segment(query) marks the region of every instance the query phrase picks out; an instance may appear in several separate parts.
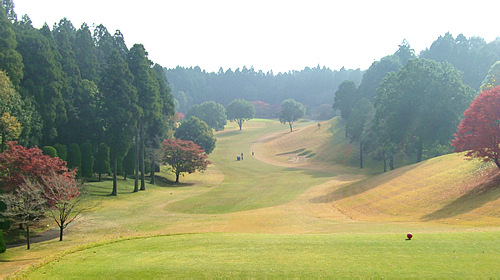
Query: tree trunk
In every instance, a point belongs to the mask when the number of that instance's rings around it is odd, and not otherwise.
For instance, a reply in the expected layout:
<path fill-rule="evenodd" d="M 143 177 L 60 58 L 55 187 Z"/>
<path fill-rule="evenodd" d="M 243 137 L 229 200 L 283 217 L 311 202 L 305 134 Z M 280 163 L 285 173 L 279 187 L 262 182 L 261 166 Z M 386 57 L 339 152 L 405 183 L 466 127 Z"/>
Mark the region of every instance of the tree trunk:
<path fill-rule="evenodd" d="M 359 145 L 360 153 L 360 169 L 363 169 L 363 146 L 361 140 L 360 142 L 360 147 Z"/>
<path fill-rule="evenodd" d="M 26 234 L 27 246 L 27 250 L 31 249 L 30 248 L 30 234 L 29 223 L 26 223 Z"/>
<path fill-rule="evenodd" d="M 289 122 L 290 132 L 293 132 L 292 126 L 292 122 Z"/>
<path fill-rule="evenodd" d="M 151 156 L 151 175 L 150 175 L 151 177 L 150 184 L 155 185 L 155 174 L 156 164 L 154 158 L 154 156 Z"/>
<path fill-rule="evenodd" d="M 176 172 L 176 183 L 179 183 L 179 178 L 180 172 Z"/>
<path fill-rule="evenodd" d="M 145 127 L 141 126 L 140 132 L 140 165 L 141 171 L 140 169 L 141 175 L 141 185 L 140 190 L 143 191 L 146 189 L 145 186 L 145 150 L 144 139 L 145 135 L 144 128 Z"/>
<path fill-rule="evenodd" d="M 497 167 L 500 169 L 500 160 L 498 159 L 494 159 L 494 161 Z"/>
<path fill-rule="evenodd" d="M 101 173 L 99 173 L 98 178 L 99 182 L 101 182 Z"/>
<path fill-rule="evenodd" d="M 390 170 L 394 170 L 394 159 L 392 154 L 389 158 L 389 164 Z"/>
<path fill-rule="evenodd" d="M 387 160 L 384 154 L 383 159 L 383 164 L 384 168 L 383 171 L 385 173 L 387 170 Z"/>
<path fill-rule="evenodd" d="M 238 120 L 239 130 L 242 130 L 242 125 L 243 121 L 242 120 Z"/>
<path fill-rule="evenodd" d="M 116 196 L 117 194 L 117 159 L 116 155 L 113 159 L 113 189 L 111 194 L 112 196 Z"/>
<path fill-rule="evenodd" d="M 416 161 L 417 163 L 422 161 L 423 146 L 421 141 L 417 142 L 417 161 Z"/>
<path fill-rule="evenodd" d="M 139 176 L 139 146 L 138 142 L 139 138 L 138 136 L 139 132 L 138 130 L 135 136 L 135 169 L 134 167 L 135 174 L 134 191 L 132 192 L 138 192 L 139 190 L 138 184 Z"/>
<path fill-rule="evenodd" d="M 63 230 L 64 228 L 62 224 L 60 227 L 60 233 L 59 237 L 60 237 L 59 241 L 63 241 Z"/>

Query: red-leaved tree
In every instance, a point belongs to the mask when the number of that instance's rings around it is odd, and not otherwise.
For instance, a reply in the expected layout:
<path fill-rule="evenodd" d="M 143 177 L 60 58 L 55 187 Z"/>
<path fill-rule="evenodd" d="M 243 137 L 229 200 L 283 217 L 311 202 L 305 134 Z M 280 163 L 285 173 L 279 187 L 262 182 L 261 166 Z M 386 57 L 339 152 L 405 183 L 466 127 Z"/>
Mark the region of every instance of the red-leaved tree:
<path fill-rule="evenodd" d="M 11 192 L 20 186 L 25 183 L 25 179 L 29 179 L 35 181 L 44 188 L 44 195 L 49 206 L 53 205 L 55 201 L 51 195 L 51 191 L 44 178 L 52 174 L 60 174 L 70 179 L 75 179 L 75 170 L 69 171 L 66 165 L 66 162 L 57 157 L 53 158 L 48 155 L 44 155 L 40 149 L 35 147 L 28 149 L 19 145 L 15 142 L 9 142 L 7 150 L 0 154 L 0 187 L 7 193 Z"/>
<path fill-rule="evenodd" d="M 167 139 L 162 142 L 163 161 L 171 166 L 173 171 L 176 175 L 176 182 L 179 183 L 179 175 L 182 173 L 188 173 L 190 174 L 196 171 L 204 171 L 211 162 L 207 159 L 207 155 L 195 142 L 178 139 Z"/>
<path fill-rule="evenodd" d="M 59 227 L 60 235 L 60 241 L 63 241 L 63 230 L 79 216 L 84 211 L 88 209 L 82 206 L 81 185 L 78 181 L 72 178 L 59 174 L 53 173 L 44 178 L 44 184 L 48 187 L 50 192 L 49 196 L 53 201 L 53 205 L 49 208 L 50 214 Z"/>
<path fill-rule="evenodd" d="M 485 162 L 492 161 L 500 168 L 500 86 L 484 91 L 477 96 L 470 106 L 464 113 L 465 118 L 461 121 L 452 144 L 455 148 L 455 152 L 461 152 L 466 151 L 466 156 L 473 158 L 482 158 Z"/>

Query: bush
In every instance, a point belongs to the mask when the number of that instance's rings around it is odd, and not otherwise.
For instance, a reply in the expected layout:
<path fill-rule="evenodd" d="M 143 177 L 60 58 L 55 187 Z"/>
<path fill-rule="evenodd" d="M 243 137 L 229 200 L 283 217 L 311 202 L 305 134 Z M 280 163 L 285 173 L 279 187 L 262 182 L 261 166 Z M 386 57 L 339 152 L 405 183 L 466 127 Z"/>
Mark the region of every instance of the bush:
<path fill-rule="evenodd" d="M 81 168 L 82 168 L 81 172 L 82 176 L 86 178 L 90 178 L 93 177 L 93 173 L 94 173 L 93 169 L 94 163 L 92 152 L 92 144 L 90 143 L 85 143 L 80 146 L 81 152 Z"/>
<path fill-rule="evenodd" d="M 57 156 L 61 159 L 65 161 L 67 160 L 67 149 L 66 145 L 60 144 L 55 144 L 54 147 L 55 148 L 57 152 Z"/>
<path fill-rule="evenodd" d="M 104 143 L 100 143 L 98 147 L 98 151 L 96 157 L 95 168 L 95 172 L 99 174 L 99 182 L 101 179 L 101 174 L 111 174 L 110 163 L 110 150 L 109 146 Z"/>
<path fill-rule="evenodd" d="M 54 147 L 50 146 L 45 146 L 41 148 L 43 155 L 48 155 L 52 157 L 58 157 L 57 151 Z"/>
<path fill-rule="evenodd" d="M 10 221 L 7 219 L 8 220 L 0 221 L 0 232 L 2 229 L 7 230 L 10 228 Z M 5 211 L 7 208 L 6 204 L 2 201 L 0 201 L 0 213 Z M 4 193 L 3 192 L 2 188 L 1 190 L 0 188 L 0 194 Z"/>
<path fill-rule="evenodd" d="M 77 168 L 77 177 L 81 177 L 82 172 L 81 167 L 82 162 L 81 161 L 81 151 L 79 145 L 75 143 L 74 143 L 69 146 L 68 151 L 67 168 L 72 169 Z"/>
<path fill-rule="evenodd" d="M 0 253 L 2 253 L 6 251 L 6 246 L 3 235 L 3 231 L 1 229 L 0 231 Z"/>

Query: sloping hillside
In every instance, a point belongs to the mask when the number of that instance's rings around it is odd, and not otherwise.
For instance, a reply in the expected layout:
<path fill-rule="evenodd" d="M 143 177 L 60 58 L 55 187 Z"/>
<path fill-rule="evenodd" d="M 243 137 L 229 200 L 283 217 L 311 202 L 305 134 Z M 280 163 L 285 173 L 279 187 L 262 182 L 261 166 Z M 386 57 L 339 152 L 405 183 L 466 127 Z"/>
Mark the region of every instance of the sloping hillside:
<path fill-rule="evenodd" d="M 351 174 L 370 174 L 382 170 L 381 164 L 367 157 L 364 164 L 366 168 L 359 170 L 359 153 L 357 143 L 350 143 L 345 137 L 345 129 L 341 118 L 337 117 L 330 120 L 317 123 L 306 126 L 297 126 L 293 132 L 284 131 L 268 135 L 253 145 L 253 149 L 260 152 L 256 155 L 259 160 L 272 164 L 283 166 L 328 170 L 336 174 L 350 173 Z"/>
<path fill-rule="evenodd" d="M 263 160 L 272 163 L 312 169 L 318 168 L 329 169 L 340 174 L 363 174 L 365 178 L 355 183 L 337 187 L 331 187 L 328 194 L 311 199 L 311 203 L 328 203 L 353 220 L 364 221 L 375 221 L 436 222 L 469 225 L 500 225 L 500 173 L 495 166 L 476 161 L 465 160 L 461 154 L 451 154 L 435 158 L 416 164 L 405 166 L 389 172 L 373 175 L 374 170 L 380 169 L 380 164 L 370 161 L 369 168 L 362 171 L 357 167 L 359 154 L 352 145 L 345 140 L 344 131 L 338 118 L 322 123 L 321 128 L 314 124 L 290 133 L 283 133 L 267 139 L 259 146 L 265 150 L 268 157 L 263 156 Z M 309 151 L 315 155 L 302 161 L 293 160 L 304 151 Z"/>

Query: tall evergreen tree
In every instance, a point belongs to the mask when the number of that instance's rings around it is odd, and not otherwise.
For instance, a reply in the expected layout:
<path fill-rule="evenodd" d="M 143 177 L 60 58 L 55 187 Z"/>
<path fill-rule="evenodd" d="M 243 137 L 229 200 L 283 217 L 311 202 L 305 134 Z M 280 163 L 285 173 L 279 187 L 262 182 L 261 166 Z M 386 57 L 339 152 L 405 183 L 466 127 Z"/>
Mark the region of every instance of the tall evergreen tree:
<path fill-rule="evenodd" d="M 147 57 L 147 53 L 143 45 L 139 44 L 135 44 L 130 50 L 127 57 L 127 61 L 131 72 L 134 77 L 133 84 L 137 90 L 138 100 L 138 104 L 142 112 L 138 119 L 138 135 L 136 145 L 136 149 L 138 149 L 136 160 L 139 160 L 140 171 L 141 175 L 141 185 L 140 190 L 145 190 L 145 142 L 146 134 L 150 125 L 153 124 L 155 119 L 161 119 L 162 115 L 161 101 L 159 95 L 159 84 L 155 73 L 151 67 L 151 63 Z"/>
<path fill-rule="evenodd" d="M 111 195 L 117 195 L 117 170 L 118 158 L 125 156 L 132 143 L 133 134 L 137 124 L 137 116 L 139 116 L 140 109 L 137 105 L 137 91 L 132 84 L 133 77 L 127 65 L 120 56 L 118 50 L 113 50 L 107 60 L 106 66 L 102 73 L 99 88 L 103 95 L 103 104 L 104 136 L 110 148 L 110 157 L 113 168 L 113 189 Z"/>
<path fill-rule="evenodd" d="M 23 67 L 24 67 L 21 54 L 16 50 L 17 42 L 16 35 L 12 27 L 12 24 L 7 17 L 4 7 L 0 4 L 0 69 L 6 71 L 11 81 L 18 90 L 21 80 L 23 77 Z"/>
<path fill-rule="evenodd" d="M 33 96 L 36 109 L 40 113 L 43 125 L 41 138 L 42 144 L 51 142 L 57 135 L 57 131 L 56 126 L 66 122 L 66 110 L 62 93 L 62 87 L 64 82 L 64 78 L 61 66 L 59 62 L 57 49 L 50 30 L 46 24 L 39 30 L 33 28 L 28 17 L 24 17 L 23 21 L 17 27 L 19 38 L 18 50 L 23 57 L 24 65 L 24 77 L 21 83 L 21 88 L 20 93 L 25 98 Z"/>
<path fill-rule="evenodd" d="M 83 23 L 80 28 L 76 31 L 75 38 L 73 45 L 73 49 L 75 54 L 75 61 L 79 68 L 82 78 L 85 79 L 96 82 L 97 80 L 97 72 L 98 66 L 96 54 L 96 50 L 90 29 L 86 23 Z"/>

